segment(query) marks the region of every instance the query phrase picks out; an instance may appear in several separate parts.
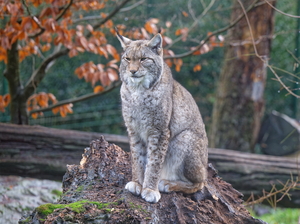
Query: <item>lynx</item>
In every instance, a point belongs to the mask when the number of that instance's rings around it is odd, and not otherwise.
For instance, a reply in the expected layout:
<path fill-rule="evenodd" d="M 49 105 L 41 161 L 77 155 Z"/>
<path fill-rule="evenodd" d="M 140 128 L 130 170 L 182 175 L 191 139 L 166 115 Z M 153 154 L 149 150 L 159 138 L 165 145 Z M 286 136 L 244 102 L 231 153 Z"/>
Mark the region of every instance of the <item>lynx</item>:
<path fill-rule="evenodd" d="M 205 183 L 207 176 L 207 145 L 208 143 L 204 124 L 198 108 L 190 93 L 176 81 L 173 78 L 170 70 L 163 60 L 162 37 L 159 33 L 150 40 L 139 40 L 133 41 L 117 33 L 118 38 L 124 51 L 121 58 L 120 71 L 120 76 L 122 83 L 121 89 L 122 113 L 129 137 L 132 163 L 132 181 L 126 184 L 125 188 L 135 195 L 140 195 L 147 202 L 155 203 L 159 201 L 161 197 L 160 192 L 180 191 L 188 194 L 193 193 L 202 189 Z"/>

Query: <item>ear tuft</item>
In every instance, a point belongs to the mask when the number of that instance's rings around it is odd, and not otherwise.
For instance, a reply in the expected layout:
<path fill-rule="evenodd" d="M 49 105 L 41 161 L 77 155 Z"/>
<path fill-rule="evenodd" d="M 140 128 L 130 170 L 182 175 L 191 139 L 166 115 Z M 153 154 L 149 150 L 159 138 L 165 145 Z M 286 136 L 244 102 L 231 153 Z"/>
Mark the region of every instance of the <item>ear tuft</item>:
<path fill-rule="evenodd" d="M 133 41 L 131 40 L 130 39 L 123 36 L 119 34 L 119 33 L 116 27 L 115 26 L 116 35 L 121 44 L 122 47 L 125 51 L 125 47 L 126 49 L 128 45 L 131 45 L 129 44 Z"/>
<path fill-rule="evenodd" d="M 147 44 L 148 48 L 149 47 L 155 52 L 159 55 L 161 54 L 162 50 L 162 41 L 163 43 L 162 37 L 160 33 L 156 34 Z"/>

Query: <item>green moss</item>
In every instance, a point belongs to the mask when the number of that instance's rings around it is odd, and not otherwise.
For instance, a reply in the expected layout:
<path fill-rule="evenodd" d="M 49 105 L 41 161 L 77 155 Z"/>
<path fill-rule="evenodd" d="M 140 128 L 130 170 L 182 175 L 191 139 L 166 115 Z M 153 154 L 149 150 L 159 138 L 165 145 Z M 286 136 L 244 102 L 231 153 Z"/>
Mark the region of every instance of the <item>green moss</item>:
<path fill-rule="evenodd" d="M 62 192 L 58 190 L 55 189 L 50 192 L 55 195 L 60 197 L 61 195 L 62 197 Z"/>
<path fill-rule="evenodd" d="M 50 214 L 54 212 L 55 208 L 56 209 L 70 208 L 73 212 L 77 213 L 81 213 L 86 211 L 86 209 L 84 205 L 88 204 L 92 204 L 96 205 L 98 209 L 103 209 L 113 204 L 115 205 L 118 203 L 104 203 L 93 201 L 83 200 L 81 201 L 80 201 L 68 204 L 52 204 L 50 203 L 42 205 L 36 208 L 36 210 L 41 216 L 45 217 Z M 109 208 L 105 209 L 106 212 L 111 212 L 111 209 L 107 209 Z"/>
<path fill-rule="evenodd" d="M 79 186 L 76 190 L 76 192 L 80 192 L 83 191 L 84 187 L 83 186 Z"/>

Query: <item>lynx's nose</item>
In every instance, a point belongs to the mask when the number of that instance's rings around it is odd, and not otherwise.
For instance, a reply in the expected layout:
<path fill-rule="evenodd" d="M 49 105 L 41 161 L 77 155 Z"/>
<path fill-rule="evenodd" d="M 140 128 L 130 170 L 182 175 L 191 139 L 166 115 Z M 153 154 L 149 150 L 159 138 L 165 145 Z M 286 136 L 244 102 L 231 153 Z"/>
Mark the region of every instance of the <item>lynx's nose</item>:
<path fill-rule="evenodd" d="M 134 75 L 137 71 L 137 69 L 131 69 L 130 72 Z"/>

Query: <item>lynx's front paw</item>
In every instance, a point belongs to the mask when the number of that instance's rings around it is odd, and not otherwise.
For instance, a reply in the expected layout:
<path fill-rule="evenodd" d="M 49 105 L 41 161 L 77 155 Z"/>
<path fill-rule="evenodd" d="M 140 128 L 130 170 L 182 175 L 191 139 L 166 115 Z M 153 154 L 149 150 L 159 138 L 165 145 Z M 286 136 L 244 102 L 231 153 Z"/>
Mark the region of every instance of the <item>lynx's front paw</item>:
<path fill-rule="evenodd" d="M 144 188 L 141 195 L 144 200 L 151 203 L 157 203 L 161 197 L 160 193 L 159 192 L 159 191 L 152 190 L 148 188 Z"/>
<path fill-rule="evenodd" d="M 125 189 L 129 190 L 132 193 L 136 195 L 140 195 L 142 190 L 142 186 L 138 183 L 133 181 L 129 182 L 128 182 L 125 187 Z"/>

